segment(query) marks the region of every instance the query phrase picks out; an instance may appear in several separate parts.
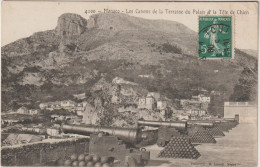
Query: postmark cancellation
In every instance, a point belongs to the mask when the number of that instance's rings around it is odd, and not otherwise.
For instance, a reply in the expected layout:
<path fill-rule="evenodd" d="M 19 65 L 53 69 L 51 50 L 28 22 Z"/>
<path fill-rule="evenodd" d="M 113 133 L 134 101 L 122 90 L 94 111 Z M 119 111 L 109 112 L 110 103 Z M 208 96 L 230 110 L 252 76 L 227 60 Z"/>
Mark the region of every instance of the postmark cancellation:
<path fill-rule="evenodd" d="M 213 59 L 220 59 L 218 58 L 224 59 L 222 58 L 229 59 L 234 58 L 234 50 L 233 46 L 234 46 L 233 40 L 234 36 L 233 31 L 234 33 L 233 26 L 233 20 L 232 16 L 199 16 L 199 35 L 198 33 L 199 43 L 198 49 L 199 51 L 199 58 L 204 59 L 202 58 Z"/>

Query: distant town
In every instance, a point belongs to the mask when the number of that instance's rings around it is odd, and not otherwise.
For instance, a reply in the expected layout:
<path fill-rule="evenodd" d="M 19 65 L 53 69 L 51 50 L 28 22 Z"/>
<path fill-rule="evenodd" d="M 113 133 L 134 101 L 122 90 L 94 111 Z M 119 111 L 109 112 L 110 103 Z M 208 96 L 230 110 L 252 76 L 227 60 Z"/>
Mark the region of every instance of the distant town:
<path fill-rule="evenodd" d="M 51 137 L 62 137 L 60 129 L 61 124 L 64 123 L 74 125 L 97 125 L 104 109 L 100 109 L 100 105 L 102 102 L 102 98 L 96 97 L 92 103 L 85 100 L 81 100 L 77 102 L 71 99 L 56 101 L 43 102 L 39 103 L 38 107 L 30 108 L 23 106 L 14 111 L 10 111 L 2 114 L 2 132 L 3 134 L 11 132 L 20 133 L 25 132 L 27 133 L 47 135 Z M 124 103 L 120 97 L 117 89 L 119 84 L 132 85 L 136 84 L 118 77 L 117 77 L 113 79 L 114 88 L 112 89 L 113 95 L 110 100 L 110 103 L 118 106 L 118 113 L 139 113 L 139 118 L 146 119 L 154 119 L 149 113 L 156 115 L 156 118 L 163 121 L 171 120 L 188 121 L 186 120 L 207 119 L 213 117 L 208 111 L 209 105 L 211 102 L 211 95 L 221 95 L 221 93 L 217 91 L 212 91 L 210 92 L 202 88 L 198 89 L 199 93 L 198 95 L 194 95 L 189 99 L 176 99 L 177 107 L 173 105 L 172 101 L 163 96 L 157 92 L 149 92 L 144 96 L 140 96 L 129 105 L 119 105 L 118 104 Z M 74 99 L 85 99 L 86 95 L 85 93 L 73 94 Z M 119 119 L 115 126 L 124 126 L 123 124 L 119 124 L 123 121 Z M 8 145 L 13 144 L 6 141 L 3 141 L 3 145 Z M 131 91 L 124 90 L 124 93 L 131 93 Z"/>

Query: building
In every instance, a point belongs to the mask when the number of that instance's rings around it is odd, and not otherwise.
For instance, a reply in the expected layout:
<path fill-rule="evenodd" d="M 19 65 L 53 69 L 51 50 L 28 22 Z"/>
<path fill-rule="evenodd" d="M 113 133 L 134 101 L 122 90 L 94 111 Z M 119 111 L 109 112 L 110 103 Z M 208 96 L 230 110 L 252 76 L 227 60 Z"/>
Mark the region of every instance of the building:
<path fill-rule="evenodd" d="M 153 110 L 155 106 L 155 102 L 154 97 L 150 96 L 147 96 L 146 99 L 146 108 L 152 110 Z"/>
<path fill-rule="evenodd" d="M 134 85 L 138 85 L 136 83 L 124 80 L 124 79 L 119 77 L 115 77 L 112 81 L 113 84 L 125 84 Z"/>
<path fill-rule="evenodd" d="M 157 101 L 160 99 L 160 94 L 156 92 L 148 92 L 147 97 L 151 96 L 152 97 Z"/>
<path fill-rule="evenodd" d="M 208 93 L 208 90 L 205 89 L 201 87 L 200 86 L 197 90 L 204 93 Z"/>
<path fill-rule="evenodd" d="M 149 92 L 146 97 L 143 97 L 139 98 L 138 103 L 138 108 L 141 109 L 143 108 L 151 110 L 155 109 L 156 105 L 157 102 L 157 109 L 161 110 L 165 110 L 167 106 L 166 101 L 164 101 L 160 100 L 160 94 L 155 92 Z"/>
<path fill-rule="evenodd" d="M 143 78 L 152 78 L 153 80 L 154 76 L 153 75 L 145 74 L 143 75 L 138 75 L 138 77 Z"/>
<path fill-rule="evenodd" d="M 61 108 L 68 109 L 72 109 L 76 107 L 76 103 L 74 101 L 68 100 L 63 100 L 65 101 L 61 101 Z"/>
<path fill-rule="evenodd" d="M 3 122 L 8 124 L 11 125 L 14 123 L 18 123 L 20 121 L 16 119 L 4 119 Z"/>
<path fill-rule="evenodd" d="M 55 101 L 57 102 L 50 102 L 44 103 L 40 103 L 39 107 L 41 108 L 39 109 L 44 109 L 51 110 L 51 111 L 55 109 L 61 109 L 61 102 L 59 101 Z"/>
<path fill-rule="evenodd" d="M 204 110 L 199 110 L 198 114 L 199 116 L 203 116 L 207 114 L 208 113 Z"/>
<path fill-rule="evenodd" d="M 62 109 L 60 104 L 56 104 L 55 106 L 54 104 L 54 109 L 58 110 L 61 109 Z"/>
<path fill-rule="evenodd" d="M 204 110 L 195 109 L 191 109 L 187 112 L 192 116 L 203 116 L 207 114 L 208 113 Z"/>
<path fill-rule="evenodd" d="M 214 91 L 214 90 L 209 93 L 212 95 L 221 95 L 221 92 L 219 91 Z"/>
<path fill-rule="evenodd" d="M 187 115 L 179 115 L 177 116 L 178 120 L 185 121 L 189 120 L 189 116 Z"/>
<path fill-rule="evenodd" d="M 63 121 L 67 118 L 65 117 L 67 116 L 54 114 L 50 116 L 52 117 L 51 118 L 56 121 Z"/>
<path fill-rule="evenodd" d="M 180 103 L 182 107 L 187 109 L 188 108 L 195 108 L 200 109 L 201 105 L 201 102 L 193 99 L 190 100 L 180 101 Z"/>
<path fill-rule="evenodd" d="M 199 101 L 202 102 L 210 103 L 210 96 L 206 96 L 201 94 L 199 96 L 198 94 Z"/>
<path fill-rule="evenodd" d="M 50 136 L 58 136 L 60 133 L 58 128 L 47 128 L 47 134 Z"/>
<path fill-rule="evenodd" d="M 86 97 L 85 93 L 80 93 L 82 94 L 76 94 L 72 95 L 75 97 L 73 98 L 82 99 L 86 98 Z"/>
<path fill-rule="evenodd" d="M 242 123 L 257 123 L 257 106 L 255 103 L 247 102 L 224 102 L 224 118 L 235 118 L 235 115 L 239 114 L 239 122 Z"/>
<path fill-rule="evenodd" d="M 139 98 L 139 101 L 138 108 L 141 108 L 139 109 L 143 108 L 151 110 L 153 110 L 155 106 L 155 102 L 153 97 L 152 96 L 148 96 L 145 98 Z"/>
<path fill-rule="evenodd" d="M 142 98 L 139 98 L 138 104 L 138 108 L 146 108 L 146 98 L 144 97 L 140 97 Z"/>
<path fill-rule="evenodd" d="M 55 101 L 57 102 L 53 102 L 51 106 L 51 108 L 56 109 L 56 110 L 61 109 L 61 102 L 59 101 Z"/>
<path fill-rule="evenodd" d="M 17 111 L 17 113 L 22 114 L 29 114 L 29 112 L 27 108 L 25 107 L 20 107 Z"/>
<path fill-rule="evenodd" d="M 82 116 L 83 116 L 84 111 L 86 107 L 88 104 L 88 102 L 84 101 L 83 102 L 76 104 L 75 108 L 76 112 L 77 115 Z"/>
<path fill-rule="evenodd" d="M 69 100 L 63 100 L 65 101 L 60 101 L 44 103 L 42 103 L 38 106 L 42 109 L 46 109 L 52 111 L 56 109 L 56 110 L 63 109 L 67 110 L 71 112 L 84 111 L 84 108 L 87 106 L 88 102 L 86 101 L 80 102 L 82 103 L 77 103 L 73 101 Z"/>
<path fill-rule="evenodd" d="M 206 103 L 204 102 L 210 103 L 210 96 L 202 95 L 204 94 L 200 94 L 197 96 L 192 96 L 192 99 L 191 100 L 202 102 L 203 102 Z"/>
<path fill-rule="evenodd" d="M 84 107 L 82 103 L 78 103 L 75 108 L 75 109 L 77 113 L 80 112 L 84 111 Z"/>
<path fill-rule="evenodd" d="M 191 100 L 198 101 L 200 100 L 198 96 L 192 96 Z"/>
<path fill-rule="evenodd" d="M 38 114 L 41 112 L 37 109 L 30 109 L 29 112 L 29 114 L 33 115 Z"/>
<path fill-rule="evenodd" d="M 59 117 L 59 115 L 55 114 L 51 115 L 51 119 L 52 117 L 54 119 Z"/>
<path fill-rule="evenodd" d="M 160 101 L 162 100 L 158 101 L 157 102 L 157 109 L 161 110 L 165 110 L 167 106 L 167 105 L 166 101 Z"/>
<path fill-rule="evenodd" d="M 191 109 L 187 112 L 192 116 L 197 116 L 199 112 L 199 110 L 195 109 Z"/>
<path fill-rule="evenodd" d="M 48 107 L 48 103 L 40 103 L 39 105 L 40 109 L 44 109 Z"/>

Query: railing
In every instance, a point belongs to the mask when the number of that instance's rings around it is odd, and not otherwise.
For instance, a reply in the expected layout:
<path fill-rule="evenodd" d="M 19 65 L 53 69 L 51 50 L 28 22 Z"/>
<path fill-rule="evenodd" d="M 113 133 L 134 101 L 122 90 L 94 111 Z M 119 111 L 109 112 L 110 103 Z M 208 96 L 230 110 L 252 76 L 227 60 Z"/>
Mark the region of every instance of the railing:
<path fill-rule="evenodd" d="M 242 106 L 240 107 L 247 106 L 255 106 L 257 105 L 253 102 L 224 102 L 224 106 Z"/>

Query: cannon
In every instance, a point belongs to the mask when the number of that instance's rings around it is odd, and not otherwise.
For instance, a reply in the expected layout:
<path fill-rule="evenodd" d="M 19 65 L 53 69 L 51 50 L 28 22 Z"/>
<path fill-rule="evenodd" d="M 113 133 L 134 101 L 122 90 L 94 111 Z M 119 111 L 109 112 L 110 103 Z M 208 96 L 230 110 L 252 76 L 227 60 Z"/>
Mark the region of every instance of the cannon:
<path fill-rule="evenodd" d="M 90 134 L 89 153 L 92 154 L 102 156 L 112 157 L 120 161 L 119 167 L 140 167 L 146 165 L 150 159 L 150 152 L 143 148 L 138 149 L 128 148 L 126 144 L 125 144 L 115 136 L 101 133 L 97 134 Z"/>
<path fill-rule="evenodd" d="M 107 133 L 107 134 L 116 136 L 120 139 L 128 143 L 137 143 L 141 142 L 143 136 L 140 132 L 139 134 L 139 129 L 126 128 L 116 127 L 105 127 L 86 125 L 87 126 L 73 125 L 69 125 L 63 124 L 61 127 L 62 132 L 67 133 L 71 133 L 83 135 L 90 136 L 90 134 L 104 132 L 102 133 Z"/>
<path fill-rule="evenodd" d="M 136 146 L 142 142 L 143 139 L 148 141 L 149 137 L 146 132 L 142 133 L 139 129 L 124 128 L 114 127 L 107 127 L 91 126 L 67 125 L 63 124 L 61 127 L 61 131 L 65 133 L 71 133 L 85 135 L 90 136 L 89 149 L 89 153 L 101 156 L 105 156 L 112 157 L 120 161 L 120 166 L 126 167 L 133 166 L 133 167 L 138 166 L 143 166 L 149 161 L 150 157 L 150 152 L 145 150 L 144 148 L 133 148 L 130 146 Z"/>
<path fill-rule="evenodd" d="M 212 121 L 215 123 L 230 122 L 235 122 L 239 123 L 239 114 L 236 114 L 234 118 L 216 118 L 209 120 Z M 208 120 L 207 120 L 205 121 L 210 121 Z"/>
<path fill-rule="evenodd" d="M 156 134 L 154 132 L 148 131 L 141 131 L 141 129 L 135 128 L 137 129 L 132 128 L 112 127 L 104 127 L 87 125 L 83 126 L 77 125 L 68 125 L 64 124 L 62 125 L 61 126 L 61 131 L 64 133 L 70 133 L 84 135 L 89 136 L 94 133 L 100 133 L 100 132 L 109 134 L 110 135 L 116 136 L 121 140 L 122 140 L 126 143 L 136 147 L 141 147 L 145 145 L 148 145 L 153 144 L 155 138 L 157 138 Z"/>
<path fill-rule="evenodd" d="M 34 134 L 47 135 L 47 130 L 46 129 L 38 128 L 33 128 L 21 127 L 23 128 L 19 129 L 20 131 L 25 132 L 30 134 Z"/>
<path fill-rule="evenodd" d="M 225 118 L 221 121 L 224 122 L 233 122 L 237 121 L 236 118 Z M 238 117 L 238 119 L 239 119 L 239 118 Z"/>
<path fill-rule="evenodd" d="M 182 122 L 178 121 L 180 122 L 175 121 L 177 122 L 161 121 L 152 121 L 142 120 L 138 120 L 137 122 L 138 126 L 147 126 L 156 127 L 160 127 L 164 126 L 174 128 L 178 130 L 186 130 L 187 126 L 187 123 L 186 122 Z"/>

